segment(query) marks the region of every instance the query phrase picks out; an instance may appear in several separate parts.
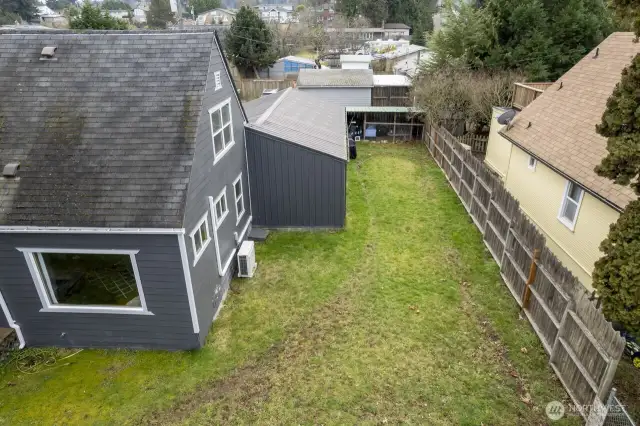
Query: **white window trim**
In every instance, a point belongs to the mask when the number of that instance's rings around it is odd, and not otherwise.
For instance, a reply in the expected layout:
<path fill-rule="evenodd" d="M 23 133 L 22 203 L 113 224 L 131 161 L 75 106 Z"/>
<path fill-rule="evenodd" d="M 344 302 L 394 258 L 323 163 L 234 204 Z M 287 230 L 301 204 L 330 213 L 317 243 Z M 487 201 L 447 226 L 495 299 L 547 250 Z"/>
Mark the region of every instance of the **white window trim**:
<path fill-rule="evenodd" d="M 211 131 L 212 141 L 212 145 L 214 157 L 214 165 L 221 160 L 224 156 L 235 144 L 235 136 L 233 130 L 233 118 L 231 106 L 231 98 L 229 98 L 224 101 L 216 105 L 208 110 L 209 118 L 209 124 Z M 222 123 L 222 114 L 221 117 L 221 122 L 222 126 L 220 130 L 214 133 L 211 118 L 211 114 L 216 111 L 220 110 L 227 104 L 229 104 L 230 121 L 229 125 L 231 129 L 231 133 L 232 141 L 228 144 L 225 143 L 225 147 L 220 152 L 216 154 L 215 149 L 215 145 L 214 138 L 218 133 L 222 133 L 224 139 L 224 123 Z"/>
<path fill-rule="evenodd" d="M 213 205 L 214 208 L 212 214 L 214 218 L 214 227 L 216 232 L 222 224 L 229 213 L 228 202 L 226 195 L 226 185 L 216 199 L 215 197 Z M 224 196 L 226 209 L 220 218 L 217 217 L 216 206 Z"/>
<path fill-rule="evenodd" d="M 528 165 L 527 164 L 528 169 L 535 171 L 536 169 L 537 163 L 537 159 L 534 157 L 533 156 L 529 156 Z M 532 161 L 533 159 L 533 163 L 532 165 Z"/>
<path fill-rule="evenodd" d="M 154 315 L 147 307 L 142 286 L 135 256 L 140 250 L 83 249 L 46 248 L 17 248 L 17 250 L 23 253 L 43 307 L 39 312 L 79 313 L 122 314 L 147 315 Z M 57 304 L 49 298 L 47 291 L 47 287 L 51 287 L 49 283 L 45 284 L 42 280 L 42 276 L 38 271 L 35 261 L 35 255 L 41 253 L 66 253 L 89 254 L 114 254 L 129 255 L 141 303 L 141 307 L 124 307 L 93 305 L 83 305 Z"/>
<path fill-rule="evenodd" d="M 193 265 L 194 267 L 198 261 L 207 248 L 211 241 L 211 235 L 208 220 L 208 212 L 203 215 L 203 216 L 199 221 L 192 232 L 190 233 L 190 237 L 192 244 L 193 252 L 194 256 Z M 207 234 L 207 238 L 206 242 L 202 242 L 201 250 L 200 248 L 199 252 L 196 248 L 195 239 L 195 235 L 200 229 L 204 222 L 206 228 Z"/>
<path fill-rule="evenodd" d="M 581 206 L 582 201 L 584 197 L 585 191 L 581 186 L 574 182 L 567 180 L 566 182 L 562 200 L 558 214 L 558 220 L 566 226 L 569 230 L 573 232 L 575 228 L 578 218 Z M 568 201 L 568 195 L 569 189 L 572 183 L 577 186 L 581 189 L 581 193 L 580 198 L 577 203 L 575 217 L 573 222 L 569 220 L 563 216 L 563 212 Z"/>
<path fill-rule="evenodd" d="M 233 187 L 236 215 L 237 219 L 236 220 L 236 225 L 239 224 L 246 211 L 246 207 L 244 201 L 244 188 L 242 182 L 242 172 L 236 179 L 235 179 L 233 183 Z M 238 182 L 240 182 L 241 189 L 240 198 L 236 193 L 235 189 Z M 238 202 L 242 198 L 242 211 L 238 212 L 237 208 Z"/>

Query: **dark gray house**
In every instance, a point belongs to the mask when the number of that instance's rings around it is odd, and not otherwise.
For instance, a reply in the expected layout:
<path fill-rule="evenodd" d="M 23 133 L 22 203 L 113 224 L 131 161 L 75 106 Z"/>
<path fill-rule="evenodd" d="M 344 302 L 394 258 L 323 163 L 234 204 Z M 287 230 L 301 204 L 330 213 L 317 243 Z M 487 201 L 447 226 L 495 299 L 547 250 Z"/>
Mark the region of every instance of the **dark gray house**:
<path fill-rule="evenodd" d="M 336 104 L 343 107 L 370 107 L 372 102 L 371 93 L 374 84 L 373 71 L 369 69 L 302 69 L 299 73 L 297 81 L 297 88 L 316 97 L 317 99 Z"/>
<path fill-rule="evenodd" d="M 305 91 L 291 88 L 247 103 L 246 107 L 249 123 L 246 128 L 247 154 L 250 173 L 251 200 L 254 226 L 273 228 L 342 228 L 345 222 L 346 172 L 347 159 L 346 120 L 344 108 L 336 104 L 323 101 Z"/>
<path fill-rule="evenodd" d="M 0 33 L 0 207 L 0 327 L 14 327 L 22 346 L 113 347 L 187 349 L 201 346 L 220 307 L 236 264 L 234 254 L 250 229 L 252 221 L 244 131 L 245 116 L 214 31 L 187 32 L 92 32 Z"/>

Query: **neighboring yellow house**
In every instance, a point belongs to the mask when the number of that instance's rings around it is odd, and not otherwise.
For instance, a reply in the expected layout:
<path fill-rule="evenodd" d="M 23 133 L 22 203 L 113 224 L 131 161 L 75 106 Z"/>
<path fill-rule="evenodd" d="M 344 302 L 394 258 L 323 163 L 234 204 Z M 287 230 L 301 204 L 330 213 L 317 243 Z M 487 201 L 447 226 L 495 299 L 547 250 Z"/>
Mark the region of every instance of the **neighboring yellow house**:
<path fill-rule="evenodd" d="M 510 192 L 520 203 L 521 208 L 546 236 L 548 246 L 587 288 L 592 289 L 592 272 L 596 261 L 602 256 L 598 244 L 607 237 L 610 224 L 615 222 L 626 205 L 636 197 L 630 188 L 617 185 L 595 173 L 594 169 L 606 155 L 606 139 L 596 133 L 595 127 L 601 120 L 608 98 L 621 77 L 621 72 L 640 51 L 640 44 L 633 42 L 633 33 L 614 33 L 526 107 L 506 126 L 499 125 L 497 118 L 506 110 L 495 107 L 485 162 L 503 181 Z"/>

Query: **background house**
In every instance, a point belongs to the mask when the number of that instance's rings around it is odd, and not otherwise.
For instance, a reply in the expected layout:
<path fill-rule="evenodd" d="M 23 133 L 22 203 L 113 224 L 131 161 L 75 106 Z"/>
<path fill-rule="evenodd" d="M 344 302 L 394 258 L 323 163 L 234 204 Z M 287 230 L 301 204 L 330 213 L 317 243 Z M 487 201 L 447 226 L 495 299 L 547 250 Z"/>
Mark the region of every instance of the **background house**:
<path fill-rule="evenodd" d="M 345 110 L 334 103 L 319 100 L 317 96 L 305 91 L 291 88 L 247 103 L 246 107 L 249 123 L 246 129 L 247 153 L 250 172 L 251 199 L 254 226 L 273 228 L 342 228 L 345 222 L 346 208 L 346 176 L 347 152 Z"/>
<path fill-rule="evenodd" d="M 331 102 L 343 107 L 350 106 L 371 106 L 371 89 L 373 86 L 373 71 L 365 69 L 360 70 L 338 69 L 324 69 L 318 70 L 308 69 L 304 69 L 300 71 L 297 82 L 297 87 L 302 90 L 322 101 Z"/>
<path fill-rule="evenodd" d="M 537 98 L 516 115 L 508 126 L 503 126 L 496 120 L 503 110 L 495 110 L 485 163 L 499 175 L 512 195 L 519 201 L 522 209 L 545 235 L 549 246 L 560 260 L 590 289 L 595 261 L 600 258 L 599 244 L 607 235 L 610 224 L 614 223 L 623 209 L 635 196 L 630 188 L 617 185 L 595 173 L 594 169 L 606 155 L 606 139 L 595 133 L 595 127 L 601 120 L 608 98 L 619 81 L 622 71 L 640 50 L 632 33 L 613 33 L 597 49 L 591 52 L 543 93 L 532 93 Z"/>
<path fill-rule="evenodd" d="M 244 132 L 245 117 L 214 31 L 121 33 L 55 31 L 44 33 L 0 33 L 0 65 L 9 79 L 0 88 L 2 126 L 0 130 L 0 167 L 20 164 L 15 173 L 3 173 L 0 182 L 0 264 L 3 278 L 0 282 L 0 303 L 6 322 L 15 329 L 22 342 L 28 346 L 111 347 L 186 349 L 202 346 L 234 272 L 236 249 L 246 236 L 251 224 Z M 112 66 L 124 59 L 135 63 L 136 68 Z M 18 67 L 26 67 L 29 72 L 18 72 Z M 54 48 L 42 56 L 44 47 Z"/>
<path fill-rule="evenodd" d="M 196 20 L 196 25 L 218 25 L 229 26 L 235 18 L 236 11 L 231 9 L 224 9 L 218 8 L 199 14 Z"/>

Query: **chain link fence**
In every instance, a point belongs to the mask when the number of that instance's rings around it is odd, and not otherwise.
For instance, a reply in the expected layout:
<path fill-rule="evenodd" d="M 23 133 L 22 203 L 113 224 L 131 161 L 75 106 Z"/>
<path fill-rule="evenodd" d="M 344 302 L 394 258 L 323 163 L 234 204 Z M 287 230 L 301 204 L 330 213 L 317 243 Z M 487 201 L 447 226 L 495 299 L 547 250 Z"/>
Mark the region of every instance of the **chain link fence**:
<path fill-rule="evenodd" d="M 627 412 L 624 407 L 620 402 L 615 395 L 616 390 L 613 388 L 608 402 L 608 411 L 603 426 L 636 426 L 636 425 Z"/>

